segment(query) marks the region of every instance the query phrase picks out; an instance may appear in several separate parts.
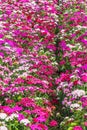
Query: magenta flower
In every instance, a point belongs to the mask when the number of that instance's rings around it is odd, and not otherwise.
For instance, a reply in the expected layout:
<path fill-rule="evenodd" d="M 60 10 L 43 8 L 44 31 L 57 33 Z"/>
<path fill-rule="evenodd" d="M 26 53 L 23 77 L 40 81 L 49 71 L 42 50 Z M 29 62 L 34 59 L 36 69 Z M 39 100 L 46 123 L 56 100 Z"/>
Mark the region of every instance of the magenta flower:
<path fill-rule="evenodd" d="M 15 106 L 14 108 L 13 106 L 13 110 L 14 112 L 21 111 L 23 108 L 19 106 Z"/>
<path fill-rule="evenodd" d="M 47 119 L 43 116 L 39 116 L 39 117 L 34 118 L 34 122 L 46 122 Z"/>
<path fill-rule="evenodd" d="M 81 126 L 76 126 L 72 129 L 75 130 L 83 130 Z"/>
<path fill-rule="evenodd" d="M 87 106 L 87 99 L 82 102 L 82 106 L 85 107 Z"/>
<path fill-rule="evenodd" d="M 18 115 L 18 120 L 21 121 L 23 119 L 25 119 L 24 115 L 20 113 Z"/>
<path fill-rule="evenodd" d="M 3 38 L 4 35 L 0 33 L 0 38 Z"/>
<path fill-rule="evenodd" d="M 87 75 L 83 75 L 81 78 L 83 82 L 87 82 Z"/>
<path fill-rule="evenodd" d="M 26 97 L 24 99 L 23 97 L 19 103 L 18 101 L 18 104 L 26 107 L 30 107 L 30 106 L 34 107 L 35 106 L 34 101 L 34 100 Z"/>
<path fill-rule="evenodd" d="M 3 57 L 4 57 L 4 53 L 2 52 L 0 52 L 0 56 Z"/>
<path fill-rule="evenodd" d="M 40 123 L 38 124 L 32 124 L 31 126 L 31 130 L 48 130 L 48 127 L 45 125 Z"/>
<path fill-rule="evenodd" d="M 53 120 L 52 120 L 49 125 L 52 127 L 54 127 L 58 125 L 57 121 Z"/>
<path fill-rule="evenodd" d="M 71 49 L 67 46 L 66 41 L 62 40 L 60 43 L 60 47 L 61 47 L 63 51 L 69 51 Z"/>
<path fill-rule="evenodd" d="M 3 106 L 3 108 L 4 112 L 8 114 L 12 114 L 13 113 L 13 109 L 8 106 Z"/>

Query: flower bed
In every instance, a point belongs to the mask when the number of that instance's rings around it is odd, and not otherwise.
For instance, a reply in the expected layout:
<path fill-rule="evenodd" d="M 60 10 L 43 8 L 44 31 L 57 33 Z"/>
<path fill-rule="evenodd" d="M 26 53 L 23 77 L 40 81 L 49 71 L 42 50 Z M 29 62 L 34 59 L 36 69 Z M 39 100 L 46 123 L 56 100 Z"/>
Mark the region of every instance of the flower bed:
<path fill-rule="evenodd" d="M 87 2 L 82 0 L 66 1 L 59 5 L 56 0 L 13 0 L 15 1 L 8 0 L 3 0 L 0 3 L 0 129 L 3 130 L 66 130 L 87 130 L 87 87 L 87 41 L 87 11 L 86 6 Z"/>

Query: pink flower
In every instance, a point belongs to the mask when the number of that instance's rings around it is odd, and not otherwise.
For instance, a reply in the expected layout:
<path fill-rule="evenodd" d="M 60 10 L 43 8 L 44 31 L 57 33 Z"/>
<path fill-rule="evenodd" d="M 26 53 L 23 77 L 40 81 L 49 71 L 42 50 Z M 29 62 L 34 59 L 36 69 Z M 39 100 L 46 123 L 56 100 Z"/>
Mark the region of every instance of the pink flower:
<path fill-rule="evenodd" d="M 87 121 L 83 123 L 85 124 L 84 125 L 87 127 Z"/>
<path fill-rule="evenodd" d="M 14 112 L 18 111 L 22 111 L 20 110 L 24 109 L 20 106 L 14 106 L 13 109 Z"/>
<path fill-rule="evenodd" d="M 21 121 L 23 119 L 25 119 L 24 115 L 22 114 L 18 114 L 18 120 Z"/>
<path fill-rule="evenodd" d="M 8 114 L 12 114 L 13 113 L 13 109 L 11 107 L 7 106 L 3 106 L 3 108 L 4 112 Z"/>
<path fill-rule="evenodd" d="M 6 102 L 8 104 L 12 104 L 14 101 L 15 100 L 7 99 Z"/>
<path fill-rule="evenodd" d="M 64 59 L 63 61 L 62 59 L 60 62 L 60 65 L 64 65 L 65 63 Z"/>
<path fill-rule="evenodd" d="M 20 102 L 18 102 L 19 106 L 21 104 L 23 106 L 28 107 L 33 106 L 34 108 L 34 105 L 35 107 L 34 100 L 27 97 L 23 98 L 22 98 Z"/>
<path fill-rule="evenodd" d="M 4 35 L 0 33 L 0 38 L 3 38 Z"/>
<path fill-rule="evenodd" d="M 49 123 L 51 124 L 49 125 L 53 127 L 58 125 L 57 121 L 53 120 Z"/>
<path fill-rule="evenodd" d="M 81 78 L 83 82 L 87 82 L 87 75 L 83 75 Z"/>
<path fill-rule="evenodd" d="M 65 50 L 68 51 L 71 49 L 69 48 L 64 40 L 63 39 L 60 43 L 60 46 L 64 52 Z"/>
<path fill-rule="evenodd" d="M 72 129 L 75 130 L 83 130 L 81 126 L 76 126 Z"/>
<path fill-rule="evenodd" d="M 41 116 L 37 117 L 33 119 L 35 123 L 36 122 L 46 122 L 46 118 L 44 116 Z"/>
<path fill-rule="evenodd" d="M 83 97 L 80 99 L 82 103 L 82 107 L 86 107 L 87 105 L 87 97 Z"/>
<path fill-rule="evenodd" d="M 45 125 L 40 123 L 38 124 L 33 124 L 29 127 L 31 127 L 31 130 L 48 130 L 48 127 Z"/>
<path fill-rule="evenodd" d="M 82 101 L 82 106 L 85 107 L 87 106 L 87 100 L 83 102 Z"/>

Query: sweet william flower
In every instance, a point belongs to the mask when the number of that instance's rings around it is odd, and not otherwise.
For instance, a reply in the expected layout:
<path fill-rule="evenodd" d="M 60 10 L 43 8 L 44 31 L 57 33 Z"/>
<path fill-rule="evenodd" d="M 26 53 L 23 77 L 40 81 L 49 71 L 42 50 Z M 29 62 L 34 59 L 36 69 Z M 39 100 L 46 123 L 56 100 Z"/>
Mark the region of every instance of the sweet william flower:
<path fill-rule="evenodd" d="M 36 122 L 46 122 L 46 118 L 44 116 L 40 116 L 38 117 L 33 119 L 35 123 Z"/>
<path fill-rule="evenodd" d="M 48 130 L 48 127 L 46 125 L 39 123 L 40 124 L 36 123 L 38 124 L 32 124 L 30 128 L 32 129 L 30 130 Z"/>
<path fill-rule="evenodd" d="M 84 125 L 87 127 L 87 121 L 83 123 L 85 124 Z"/>
<path fill-rule="evenodd" d="M 54 127 L 58 125 L 57 121 L 53 120 L 52 120 L 49 125 L 52 127 Z"/>
<path fill-rule="evenodd" d="M 81 78 L 81 79 L 83 82 L 87 82 L 87 75 L 83 75 Z"/>
<path fill-rule="evenodd" d="M 85 95 L 85 91 L 83 90 L 77 89 L 73 91 L 71 92 L 73 93 L 71 93 L 74 98 L 80 97 Z"/>
<path fill-rule="evenodd" d="M 19 122 L 22 123 L 25 125 L 29 124 L 31 122 L 27 119 L 23 119 Z"/>
<path fill-rule="evenodd" d="M 44 130 L 48 130 L 48 127 L 46 125 L 42 124 L 38 124 L 38 127 L 42 128 Z"/>
<path fill-rule="evenodd" d="M 81 126 L 76 126 L 72 129 L 75 130 L 83 130 Z"/>
<path fill-rule="evenodd" d="M 18 118 L 18 115 L 15 113 L 12 114 L 6 118 L 6 121 L 13 120 L 14 118 Z"/>
<path fill-rule="evenodd" d="M 0 130 L 8 130 L 6 126 L 0 126 Z"/>
<path fill-rule="evenodd" d="M 3 38 L 4 35 L 0 33 L 0 38 Z"/>
<path fill-rule="evenodd" d="M 7 115 L 6 113 L 0 113 L 0 119 L 4 119 L 8 116 Z"/>
<path fill-rule="evenodd" d="M 85 97 L 83 97 L 80 99 L 82 103 L 82 107 L 86 107 L 87 105 L 87 97 L 83 96 Z"/>

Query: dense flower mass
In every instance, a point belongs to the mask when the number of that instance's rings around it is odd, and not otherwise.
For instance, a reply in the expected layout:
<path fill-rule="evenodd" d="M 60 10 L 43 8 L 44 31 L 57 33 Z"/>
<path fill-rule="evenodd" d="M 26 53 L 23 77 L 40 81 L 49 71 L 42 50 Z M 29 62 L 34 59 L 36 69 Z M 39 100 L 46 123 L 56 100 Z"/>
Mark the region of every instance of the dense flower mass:
<path fill-rule="evenodd" d="M 54 52 L 56 48 L 55 46 L 55 42 L 54 38 L 56 37 L 55 32 L 55 31 L 57 24 L 57 15 L 56 1 L 38 0 L 39 1 L 31 0 L 21 0 L 17 1 L 15 0 L 13 1 L 5 0 L 1 2 L 0 3 L 0 91 L 0 117 L 1 125 L 0 129 L 8 129 L 13 130 L 22 129 L 26 130 L 31 129 L 31 130 L 36 129 L 36 128 L 41 130 L 44 129 L 49 129 L 47 128 L 51 126 L 47 126 L 46 121 L 50 122 L 50 117 L 54 110 L 53 111 L 53 106 L 49 99 L 49 96 L 51 96 L 55 93 L 53 89 L 53 84 L 54 80 L 52 76 L 54 75 L 57 69 L 55 66 L 56 63 L 52 62 L 55 60 L 55 54 Z M 49 103 L 45 103 L 46 100 Z"/>
<path fill-rule="evenodd" d="M 83 0 L 69 0 L 65 1 L 49 0 L 2 0 L 0 3 L 0 130 L 63 130 L 87 130 L 87 68 L 87 7 L 87 2 Z"/>
<path fill-rule="evenodd" d="M 55 84 L 56 82 L 57 87 L 56 91 L 58 100 L 59 100 L 60 105 L 60 109 L 57 108 L 58 112 L 57 117 L 63 121 L 60 121 L 60 125 L 59 129 L 64 130 L 85 130 L 86 128 L 86 123 L 85 123 L 87 119 L 86 113 L 87 107 L 87 88 L 86 90 L 87 82 L 87 43 L 86 45 L 87 39 L 87 9 L 86 11 L 87 6 L 87 2 L 82 0 L 69 1 L 69 0 L 65 2 L 64 2 L 58 10 L 59 18 L 59 33 L 58 35 L 60 36 L 59 47 L 58 45 L 60 51 L 58 55 L 59 57 L 59 67 L 60 75 L 56 77 Z"/>
<path fill-rule="evenodd" d="M 7 130 L 23 130 L 35 130 L 33 129 L 43 130 L 41 129 L 47 130 L 51 128 L 49 124 L 52 119 L 50 118 L 54 111 L 55 107 L 48 98 L 53 96 L 51 95 L 56 95 L 54 89 L 54 81 L 53 76 L 57 70 L 55 59 L 55 51 L 56 49 L 55 44 L 55 40 L 56 36 L 55 31 L 57 24 L 58 20 L 57 11 L 57 1 L 39 0 L 38 1 L 32 0 L 10 0 L 12 1 L 6 0 L 2 0 L 0 3 L 0 129 Z"/>

